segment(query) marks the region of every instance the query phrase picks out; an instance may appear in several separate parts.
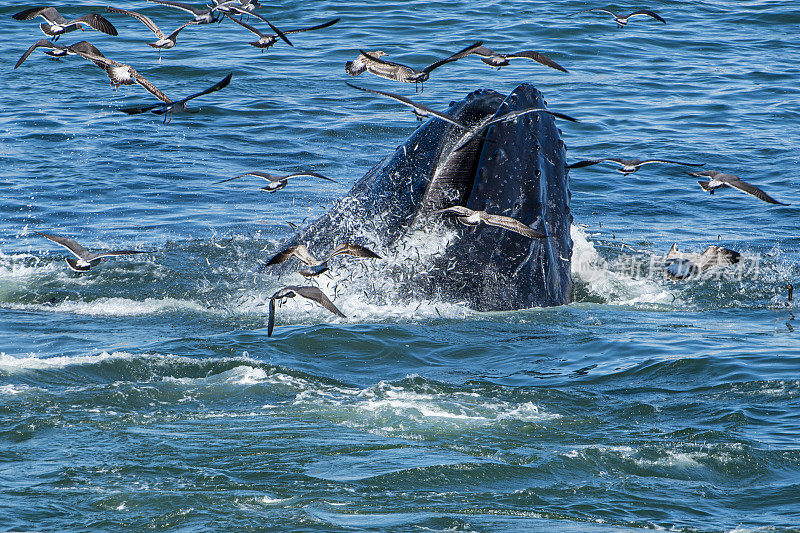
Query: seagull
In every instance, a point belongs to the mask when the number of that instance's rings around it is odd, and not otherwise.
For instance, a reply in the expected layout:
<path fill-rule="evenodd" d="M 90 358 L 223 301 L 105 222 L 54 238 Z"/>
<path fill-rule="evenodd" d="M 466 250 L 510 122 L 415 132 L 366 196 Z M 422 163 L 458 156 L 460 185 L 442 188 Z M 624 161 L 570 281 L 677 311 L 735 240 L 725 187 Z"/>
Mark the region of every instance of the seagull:
<path fill-rule="evenodd" d="M 444 214 L 456 216 L 459 222 L 465 225 L 472 226 L 476 226 L 481 223 L 502 228 L 519 234 L 529 238 L 541 239 L 549 237 L 544 233 L 538 232 L 514 218 L 500 215 L 489 214 L 484 211 L 475 211 L 463 206 L 452 206 L 447 208 L 434 211 L 434 214 Z"/>
<path fill-rule="evenodd" d="M 124 14 L 132 17 L 138 20 L 147 26 L 159 39 L 153 43 L 146 43 L 150 46 L 159 50 L 159 65 L 161 62 L 161 50 L 173 48 L 176 44 L 178 34 L 186 27 L 190 25 L 195 25 L 199 23 L 195 21 L 190 21 L 182 25 L 170 34 L 166 36 L 155 23 L 148 17 L 142 14 L 133 11 L 112 7 L 106 7 L 107 11 L 115 13 Z"/>
<path fill-rule="evenodd" d="M 459 144 L 451 151 L 455 152 L 462 149 L 473 139 L 477 137 L 482 137 L 490 127 L 498 123 L 514 120 L 524 115 L 536 112 L 542 112 L 558 118 L 564 119 L 573 122 L 579 122 L 578 120 L 570 116 L 557 112 L 552 111 L 542 108 L 533 107 L 512 111 L 498 117 L 487 117 L 471 131 L 460 140 Z"/>
<path fill-rule="evenodd" d="M 643 10 L 638 10 L 625 17 L 620 17 L 611 11 L 599 8 L 592 8 L 572 13 L 567 16 L 572 16 L 576 14 L 593 11 L 597 11 L 606 13 L 614 17 L 619 29 L 625 26 L 630 18 L 638 15 L 647 16 L 666 24 L 666 21 L 659 15 L 651 11 L 642 9 Z"/>
<path fill-rule="evenodd" d="M 365 64 L 366 70 L 380 77 L 391 80 L 398 81 L 405 83 L 414 83 L 416 88 L 418 83 L 421 90 L 424 91 L 424 82 L 428 79 L 431 72 L 438 67 L 450 62 L 454 61 L 467 56 L 469 51 L 480 47 L 483 43 L 479 41 L 445 58 L 431 64 L 420 70 L 397 63 L 385 60 L 380 57 L 359 49 L 360 54 L 366 58 Z"/>
<path fill-rule="evenodd" d="M 692 277 L 713 267 L 734 265 L 741 261 L 741 254 L 735 251 L 714 245 L 708 246 L 702 254 L 692 253 L 683 253 L 678 251 L 676 242 L 674 243 L 665 257 L 665 269 L 667 276 L 671 279 L 684 279 Z"/>
<path fill-rule="evenodd" d="M 277 28 L 270 22 L 262 17 L 258 17 L 266 22 L 275 33 L 267 35 L 263 33 L 253 26 L 226 13 L 226 16 L 233 21 L 259 36 L 258 40 L 253 42 L 249 42 L 249 44 L 255 47 L 260 48 L 263 54 L 264 49 L 268 49 L 277 42 L 278 38 L 280 38 L 290 46 L 294 46 L 285 35 L 282 31 Z"/>
<path fill-rule="evenodd" d="M 82 41 L 66 47 L 58 45 L 46 39 L 41 39 L 36 42 L 23 54 L 15 65 L 14 69 L 18 68 L 30 55 L 36 49 L 41 47 L 48 48 L 44 53 L 56 59 L 70 55 L 78 55 L 79 51 L 95 54 L 101 56 L 103 55 L 90 43 L 86 41 Z"/>
<path fill-rule="evenodd" d="M 14 20 L 29 20 L 41 15 L 48 24 L 41 24 L 40 27 L 43 33 L 57 40 L 62 34 L 74 31 L 78 29 L 83 29 L 80 25 L 85 25 L 104 33 L 114 36 L 118 35 L 116 28 L 106 19 L 98 14 L 92 13 L 82 16 L 70 21 L 66 19 L 53 7 L 43 7 L 39 6 L 21 11 L 13 15 Z"/>
<path fill-rule="evenodd" d="M 642 165 L 654 163 L 674 164 L 688 166 L 704 166 L 704 163 L 692 163 L 661 159 L 650 159 L 646 160 L 613 158 L 603 158 L 599 159 L 585 160 L 570 165 L 566 168 L 582 168 L 606 161 L 616 163 L 622 168 L 614 169 L 626 175 L 637 171 Z"/>
<path fill-rule="evenodd" d="M 787 206 L 792 204 L 780 202 L 776 200 L 759 188 L 751 184 L 740 179 L 739 177 L 713 170 L 708 170 L 700 172 L 690 172 L 686 174 L 696 177 L 708 177 L 710 180 L 698 182 L 702 189 L 713 195 L 716 189 L 727 187 L 732 187 L 768 203 Z"/>
<path fill-rule="evenodd" d="M 454 118 L 446 114 L 436 111 L 421 104 L 416 103 L 407 98 L 394 93 L 364 88 L 345 82 L 350 87 L 363 91 L 385 96 L 393 99 L 411 107 L 418 120 L 432 116 L 438 118 L 465 130 L 469 128 Z"/>
<path fill-rule="evenodd" d="M 480 46 L 470 50 L 464 55 L 478 55 L 485 64 L 499 68 L 510 64 L 510 59 L 521 58 L 525 58 L 530 59 L 544 65 L 563 72 L 568 72 L 567 70 L 543 54 L 533 51 L 524 51 L 508 54 L 498 53 L 484 46 Z"/>
<path fill-rule="evenodd" d="M 325 308 L 339 317 L 347 318 L 330 300 L 319 288 L 311 286 L 298 286 L 290 285 L 282 288 L 275 292 L 270 299 L 268 325 L 268 336 L 271 336 L 274 328 L 275 303 L 276 299 L 280 301 L 298 296 L 317 302 Z"/>
<path fill-rule="evenodd" d="M 172 114 L 177 113 L 184 112 L 188 110 L 187 102 L 200 96 L 220 90 L 228 86 L 232 78 L 232 72 L 220 81 L 208 88 L 204 90 L 179 100 L 175 101 L 170 100 L 163 92 L 158 91 L 161 95 L 154 93 L 163 103 L 143 106 L 136 106 L 119 109 L 120 111 L 131 115 L 136 114 L 144 113 L 148 111 L 158 115 L 164 115 L 164 123 L 171 123 Z"/>
<path fill-rule="evenodd" d="M 229 16 L 229 18 L 260 37 L 257 41 L 249 42 L 249 44 L 262 50 L 270 48 L 280 38 L 292 47 L 293 45 L 285 35 L 327 28 L 335 24 L 341 20 L 340 18 L 333 19 L 324 23 L 315 26 L 303 28 L 298 28 L 282 31 L 277 28 L 266 19 L 259 15 L 254 13 L 253 15 L 267 23 L 275 34 L 265 34 L 256 28 L 244 22 Z"/>
<path fill-rule="evenodd" d="M 342 19 L 336 18 L 315 26 L 311 26 L 307 28 L 295 28 L 290 30 L 282 31 L 275 27 L 266 19 L 257 13 L 252 13 L 253 16 L 266 22 L 275 33 L 271 35 L 266 35 L 248 24 L 244 24 L 241 20 L 230 19 L 237 22 L 258 36 L 258 41 L 251 42 L 250 45 L 260 48 L 262 52 L 277 42 L 279 37 L 290 46 L 294 46 L 286 36 L 287 34 L 318 30 L 331 27 Z"/>
<path fill-rule="evenodd" d="M 366 247 L 352 243 L 345 243 L 340 245 L 330 254 L 323 260 L 319 260 L 312 255 L 308 250 L 306 246 L 302 244 L 291 246 L 279 252 L 268 261 L 264 266 L 273 266 L 284 262 L 294 257 L 309 267 L 299 271 L 300 274 L 310 278 L 326 272 L 329 268 L 328 261 L 332 258 L 338 255 L 350 255 L 354 257 L 380 259 L 381 257 Z"/>
<path fill-rule="evenodd" d="M 219 15 L 210 9 L 204 9 L 195 7 L 188 4 L 166 0 L 148 0 L 148 1 L 164 5 L 185 11 L 192 14 L 194 17 L 194 22 L 201 24 L 207 24 L 216 22 L 220 20 Z"/>
<path fill-rule="evenodd" d="M 287 180 L 296 177 L 314 177 L 333 182 L 336 181 L 332 179 L 317 173 L 306 171 L 294 173 L 284 176 L 277 176 L 261 171 L 252 171 L 240 175 L 213 183 L 214 185 L 238 179 L 242 177 L 251 175 L 262 178 L 270 182 L 266 187 L 259 188 L 261 191 L 274 192 L 283 188 L 288 184 Z"/>
<path fill-rule="evenodd" d="M 74 240 L 69 238 L 44 233 L 37 231 L 33 231 L 39 235 L 66 248 L 78 258 L 65 258 L 69 266 L 73 271 L 80 272 L 88 271 L 92 267 L 97 265 L 107 257 L 130 255 L 145 253 L 152 253 L 145 251 L 121 250 L 97 253 L 89 251 Z"/>

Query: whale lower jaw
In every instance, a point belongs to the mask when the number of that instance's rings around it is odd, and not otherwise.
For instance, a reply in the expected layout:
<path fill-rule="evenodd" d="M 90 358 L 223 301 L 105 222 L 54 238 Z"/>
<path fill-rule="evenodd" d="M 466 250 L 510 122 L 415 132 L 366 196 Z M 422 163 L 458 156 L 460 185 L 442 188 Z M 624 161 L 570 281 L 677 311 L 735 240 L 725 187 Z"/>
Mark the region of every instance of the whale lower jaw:
<path fill-rule="evenodd" d="M 287 244 L 306 243 L 311 250 L 328 251 L 336 244 L 350 241 L 366 244 L 383 255 L 396 258 L 391 267 L 382 268 L 378 261 L 370 275 L 377 277 L 392 276 L 396 283 L 395 297 L 407 300 L 425 298 L 465 304 L 478 311 L 513 310 L 566 304 L 572 301 L 573 285 L 570 272 L 572 251 L 570 201 L 565 147 L 551 115 L 533 112 L 514 121 L 502 122 L 490 128 L 484 138 L 476 137 L 465 147 L 454 152 L 466 132 L 437 118 L 427 121 L 404 143 L 357 182 L 349 193 L 324 215 L 298 234 Z M 520 85 L 506 98 L 491 90 L 477 90 L 458 103 L 453 103 L 447 113 L 471 127 L 487 117 L 529 107 L 546 107 L 540 92 L 530 85 Z M 434 210 L 453 205 L 463 205 L 471 209 L 512 217 L 549 236 L 545 239 L 530 239 L 500 228 L 482 225 L 470 228 L 432 214 Z"/>

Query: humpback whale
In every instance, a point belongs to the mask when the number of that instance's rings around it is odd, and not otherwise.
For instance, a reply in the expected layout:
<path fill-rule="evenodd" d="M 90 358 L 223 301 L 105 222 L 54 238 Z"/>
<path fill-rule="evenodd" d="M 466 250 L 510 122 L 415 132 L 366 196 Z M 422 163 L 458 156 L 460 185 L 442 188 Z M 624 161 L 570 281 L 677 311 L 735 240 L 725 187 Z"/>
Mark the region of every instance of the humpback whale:
<path fill-rule="evenodd" d="M 363 242 L 383 255 L 402 255 L 401 268 L 406 272 L 398 272 L 398 261 L 382 270 L 381 261 L 375 262 L 373 276 L 394 276 L 401 295 L 465 304 L 477 311 L 514 310 L 567 304 L 572 301 L 573 287 L 570 271 L 572 250 L 570 201 L 566 148 L 552 116 L 545 113 L 530 113 L 514 120 L 496 123 L 480 135 L 469 136 L 470 132 L 435 117 L 424 123 L 401 145 L 358 180 L 349 193 L 315 221 L 284 243 L 280 249 L 300 244 L 319 249 L 330 249 L 343 242 Z M 547 106 L 540 92 L 529 84 L 522 84 L 506 97 L 492 90 L 478 90 L 450 106 L 446 113 L 471 129 L 488 119 L 521 109 Z M 534 239 L 485 223 L 468 229 L 435 212 L 454 206 L 513 218 L 547 237 Z M 407 247 L 434 240 L 440 243 L 437 252 L 424 256 Z"/>

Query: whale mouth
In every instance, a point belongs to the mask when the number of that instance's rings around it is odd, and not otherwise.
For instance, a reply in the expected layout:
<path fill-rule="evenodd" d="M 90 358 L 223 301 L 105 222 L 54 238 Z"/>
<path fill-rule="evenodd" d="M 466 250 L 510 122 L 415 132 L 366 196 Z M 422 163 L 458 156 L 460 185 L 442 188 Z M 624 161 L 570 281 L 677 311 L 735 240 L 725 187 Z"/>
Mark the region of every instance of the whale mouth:
<path fill-rule="evenodd" d="M 482 121 L 523 109 L 547 107 L 540 91 L 524 83 L 507 96 L 486 89 L 475 91 L 459 102 L 452 103 L 446 114 L 469 129 L 465 129 L 435 117 L 423 123 L 403 144 L 359 179 L 348 194 L 321 217 L 284 243 L 284 247 L 303 243 L 311 249 L 328 250 L 343 242 L 355 242 L 397 259 L 393 265 L 373 274 L 387 279 L 391 291 L 376 292 L 370 296 L 401 302 L 410 296 L 444 302 L 463 302 L 476 311 L 495 311 L 559 305 L 571 302 L 573 290 L 571 271 L 572 240 L 566 150 L 551 114 L 533 113 L 496 123 L 469 138 Z M 468 228 L 432 215 L 435 210 L 458 206 L 514 220 L 550 238 L 536 240 L 499 227 L 483 224 Z M 340 280 L 346 292 L 347 278 Z"/>

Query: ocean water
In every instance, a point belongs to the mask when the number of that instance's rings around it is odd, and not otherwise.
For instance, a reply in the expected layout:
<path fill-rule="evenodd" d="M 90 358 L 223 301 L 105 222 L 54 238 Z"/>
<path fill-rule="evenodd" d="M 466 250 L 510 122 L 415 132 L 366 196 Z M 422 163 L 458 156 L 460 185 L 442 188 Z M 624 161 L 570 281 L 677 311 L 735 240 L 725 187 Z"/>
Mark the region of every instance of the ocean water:
<path fill-rule="evenodd" d="M 79 57 L 53 61 L 37 51 L 16 71 L 12 65 L 41 36 L 36 23 L 10 20 L 23 6 L 1 7 L 0 121 L 0 531 L 241 531 L 637 531 L 800 531 L 800 331 L 785 287 L 800 276 L 798 211 L 800 8 L 792 0 L 650 2 L 668 24 L 638 17 L 621 30 L 603 13 L 567 14 L 598 5 L 582 1 L 354 2 L 272 2 L 259 11 L 284 30 L 342 17 L 331 29 L 291 35 L 294 48 L 281 43 L 263 54 L 246 44 L 254 36 L 231 22 L 186 28 L 160 65 L 148 29 L 132 18 L 108 14 L 120 36 L 80 31 L 61 37 L 60 44 L 90 39 L 106 56 L 132 65 L 173 99 L 193 93 L 233 73 L 231 86 L 189 104 L 198 113 L 176 115 L 169 125 L 154 115 L 125 116 L 116 109 L 153 100 L 140 86 L 112 88 L 101 70 Z M 341 320 L 306 302 L 290 301 L 279 310 L 275 334 L 267 338 L 265 300 L 282 283 L 257 265 L 300 225 L 319 216 L 373 165 L 405 140 L 418 125 L 407 107 L 349 89 L 344 81 L 403 94 L 439 110 L 479 87 L 507 93 L 523 81 L 542 90 L 551 109 L 578 117 L 580 124 L 560 122 L 570 161 L 607 156 L 693 160 L 751 181 L 791 207 L 772 206 L 730 189 L 709 196 L 678 166 L 650 165 L 627 177 L 605 164 L 571 171 L 575 303 L 561 307 L 489 314 L 425 299 L 377 306 L 356 289 L 337 294 L 335 302 L 349 317 Z M 401 62 L 423 66 L 478 39 L 497 51 L 538 50 L 568 68 L 568 75 L 522 59 L 496 72 L 473 57 L 436 70 L 422 92 L 366 74 L 352 80 L 342 68 L 360 49 L 382 49 Z M 714 243 L 743 253 L 741 266 L 683 282 L 665 280 L 656 267 L 673 242 L 690 252 Z M 72 236 L 91 249 L 134 248 L 155 253 L 107 262 L 80 276 L 69 271 L 63 250 L 32 230 Z M 257 178 L 213 184 L 254 168 L 279 173 L 309 168 L 337 181 L 299 179 L 275 194 L 260 193 Z M 144 2 L 123 2 L 170 30 L 187 19 L 182 12 Z M 69 18 L 106 6 L 81 0 L 59 9 Z M 357 264 L 367 279 L 381 279 L 381 262 Z M 607 6 L 627 13 L 639 4 Z"/>

